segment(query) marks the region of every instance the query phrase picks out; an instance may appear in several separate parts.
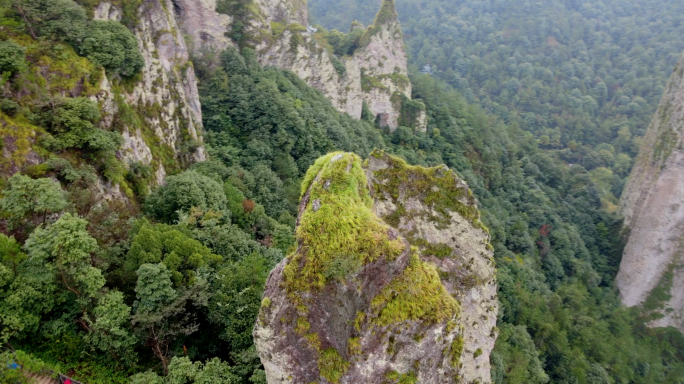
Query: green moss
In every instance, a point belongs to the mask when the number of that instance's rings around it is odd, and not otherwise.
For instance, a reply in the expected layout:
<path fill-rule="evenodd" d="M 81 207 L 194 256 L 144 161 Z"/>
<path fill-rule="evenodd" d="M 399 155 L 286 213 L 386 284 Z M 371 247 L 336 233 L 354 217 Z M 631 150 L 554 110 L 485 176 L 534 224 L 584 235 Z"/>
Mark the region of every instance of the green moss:
<path fill-rule="evenodd" d="M 350 363 L 343 359 L 337 350 L 333 348 L 323 350 L 320 355 L 318 365 L 321 377 L 322 377 L 332 383 L 338 383 L 341 378 L 350 366 Z"/>
<path fill-rule="evenodd" d="M 453 249 L 448 245 L 443 243 L 435 244 L 428 243 L 426 247 L 423 250 L 422 254 L 425 256 L 434 256 L 441 259 L 451 256 L 453 253 Z"/>
<path fill-rule="evenodd" d="M 376 150 L 370 156 L 390 163 L 389 167 L 385 169 L 376 171 L 375 175 L 379 182 L 375 185 L 378 199 L 390 199 L 398 208 L 402 210 L 401 215 L 411 219 L 411 213 L 406 211 L 399 199 L 400 194 L 404 200 L 415 199 L 422 202 L 431 209 L 423 211 L 420 215 L 437 224 L 438 228 L 446 228 L 452 221 L 451 213 L 456 212 L 469 221 L 474 227 L 479 228 L 488 233 L 488 229 L 480 222 L 480 214 L 475 204 L 475 199 L 469 190 L 460 186 L 458 176 L 445 166 L 440 166 L 429 168 L 408 165 L 403 159 L 388 155 L 384 151 Z M 396 222 L 390 217 L 385 219 Z"/>
<path fill-rule="evenodd" d="M 316 161 L 305 176 L 302 192 L 310 191 L 309 199 L 296 233 L 300 246 L 298 252 L 289 256 L 291 260 L 284 270 L 285 284 L 291 299 L 300 304 L 301 300 L 297 299 L 300 293 L 323 288 L 330 279 L 345 279 L 345 275 L 365 264 L 383 257 L 394 259 L 405 249 L 402 240 L 390 240 L 388 235 L 389 227 L 372 212 L 373 201 L 367 188 L 367 180 L 359 156 L 349 153 L 332 153 Z"/>
<path fill-rule="evenodd" d="M 361 347 L 360 338 L 356 337 L 354 338 L 350 338 L 348 341 L 348 351 L 350 355 L 357 355 L 361 354 Z"/>
<path fill-rule="evenodd" d="M 298 334 L 303 335 L 307 333 L 311 327 L 309 322 L 303 317 L 299 317 L 297 320 L 296 327 L 295 329 Z"/>
<path fill-rule="evenodd" d="M 396 371 L 391 371 L 387 373 L 384 376 L 394 384 L 413 384 L 417 383 L 417 377 L 416 373 L 411 371 L 404 374 L 400 374 Z"/>
<path fill-rule="evenodd" d="M 265 296 L 262 300 L 261 304 L 261 308 L 268 308 L 271 306 L 272 302 L 270 298 L 266 297 Z"/>
<path fill-rule="evenodd" d="M 481 348 L 478 348 L 474 353 L 474 357 L 476 358 L 482 355 L 483 352 Z"/>
<path fill-rule="evenodd" d="M 384 326 L 409 321 L 419 320 L 428 323 L 436 323 L 454 318 L 460 313 L 460 304 L 447 291 L 442 284 L 436 269 L 430 264 L 422 262 L 415 252 L 411 258 L 409 265 L 401 275 L 397 277 L 384 288 L 382 292 L 372 299 L 371 305 L 374 315 L 372 321 L 375 325 Z"/>
<path fill-rule="evenodd" d="M 448 354 L 450 363 L 452 367 L 457 368 L 459 365 L 464 346 L 464 338 L 460 335 L 458 335 L 451 344 L 448 350 Z"/>
<path fill-rule="evenodd" d="M 278 22 L 272 21 L 271 24 L 271 31 L 274 36 L 279 36 L 285 31 L 286 25 L 282 22 Z"/>
<path fill-rule="evenodd" d="M 387 86 L 382 83 L 381 79 L 371 76 L 366 75 L 362 69 L 361 78 L 361 82 L 362 90 L 366 92 L 370 91 L 374 89 L 389 90 Z"/>

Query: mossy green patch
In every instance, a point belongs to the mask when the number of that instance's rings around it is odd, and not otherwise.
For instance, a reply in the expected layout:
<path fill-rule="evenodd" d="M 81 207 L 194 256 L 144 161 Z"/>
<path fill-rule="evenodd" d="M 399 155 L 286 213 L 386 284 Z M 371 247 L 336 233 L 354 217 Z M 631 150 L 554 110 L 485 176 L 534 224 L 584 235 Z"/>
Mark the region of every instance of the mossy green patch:
<path fill-rule="evenodd" d="M 290 263 L 284 268 L 285 282 L 289 295 L 299 305 L 299 293 L 323 288 L 330 279 L 344 279 L 346 275 L 365 264 L 383 257 L 394 259 L 404 251 L 404 243 L 400 240 L 390 240 L 388 233 L 389 227 L 372 212 L 372 204 L 365 174 L 359 156 L 349 153 L 332 153 L 316 161 L 305 177 L 302 191 L 309 194 L 308 202 L 297 229 L 296 235 L 300 246 L 298 251 L 290 256 Z"/>
<path fill-rule="evenodd" d="M 417 383 L 417 377 L 416 373 L 411 371 L 403 374 L 401 374 L 396 371 L 391 371 L 384 375 L 393 384 L 413 384 Z"/>
<path fill-rule="evenodd" d="M 449 361 L 451 366 L 455 368 L 459 366 L 461 356 L 463 351 L 464 345 L 464 338 L 460 335 L 458 335 L 451 344 L 448 350 Z"/>
<path fill-rule="evenodd" d="M 324 350 L 320 353 L 318 365 L 321 377 L 322 377 L 332 383 L 338 383 L 340 379 L 351 365 L 339 353 L 336 349 L 332 348 Z"/>
<path fill-rule="evenodd" d="M 438 228 L 446 228 L 452 221 L 451 212 L 458 213 L 476 227 L 488 232 L 487 228 L 480 222 L 480 214 L 475 204 L 475 199 L 471 191 L 459 184 L 459 180 L 456 174 L 444 165 L 430 168 L 408 165 L 403 159 L 389 155 L 382 151 L 376 149 L 370 156 L 388 163 L 389 167 L 375 171 L 375 176 L 378 181 L 375 185 L 377 199 L 390 199 L 397 207 L 396 217 L 386 217 L 393 227 L 402 216 L 409 220 L 415 215 L 419 215 L 437 224 Z M 407 212 L 402 202 L 413 198 L 430 208 L 417 213 Z"/>
<path fill-rule="evenodd" d="M 384 288 L 380 294 L 373 298 L 371 305 L 374 315 L 371 321 L 376 325 L 383 326 L 400 323 L 406 321 L 414 321 L 418 320 L 432 324 L 451 319 L 457 316 L 460 312 L 460 304 L 447 291 L 442 284 L 436 269 L 433 265 L 421 261 L 418 255 L 414 253 L 411 257 L 408 267 L 404 270 L 403 274 L 397 277 Z"/>
<path fill-rule="evenodd" d="M 368 92 L 374 89 L 378 89 L 387 91 L 389 89 L 386 85 L 382 83 L 381 79 L 376 77 L 371 76 L 367 75 L 362 69 L 361 78 L 361 86 L 363 91 Z"/>

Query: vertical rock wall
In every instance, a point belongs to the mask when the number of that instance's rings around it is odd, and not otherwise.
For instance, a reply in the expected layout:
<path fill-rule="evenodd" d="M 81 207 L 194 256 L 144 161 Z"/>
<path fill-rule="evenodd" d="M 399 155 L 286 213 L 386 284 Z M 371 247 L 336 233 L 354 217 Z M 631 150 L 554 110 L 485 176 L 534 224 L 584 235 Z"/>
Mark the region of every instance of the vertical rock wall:
<path fill-rule="evenodd" d="M 636 306 L 648 301 L 651 307 L 656 306 L 663 317 L 650 324 L 654 326 L 674 326 L 684 331 L 684 264 L 684 56 L 678 63 L 672 76 L 668 83 L 660 105 L 644 138 L 640 152 L 622 196 L 620 209 L 624 217 L 628 238 L 616 283 L 620 291 L 622 302 L 628 306 Z"/>
<path fill-rule="evenodd" d="M 139 17 L 134 31 L 145 63 L 140 76 L 132 85 L 113 87 L 110 79 L 104 75 L 97 98 L 103 109 L 102 127 L 108 129 L 113 124 L 119 124 L 125 141 L 119 154 L 125 162 L 139 161 L 154 167 L 157 184 L 162 184 L 169 164 L 185 164 L 206 159 L 202 143 L 202 115 L 194 72 L 187 47 L 176 21 L 172 2 L 168 0 L 145 0 L 138 11 Z M 95 19 L 120 20 L 123 12 L 106 1 L 98 5 L 94 12 Z M 135 111 L 137 120 L 123 122 L 121 116 L 125 109 Z M 159 154 L 161 146 L 166 152 Z"/>

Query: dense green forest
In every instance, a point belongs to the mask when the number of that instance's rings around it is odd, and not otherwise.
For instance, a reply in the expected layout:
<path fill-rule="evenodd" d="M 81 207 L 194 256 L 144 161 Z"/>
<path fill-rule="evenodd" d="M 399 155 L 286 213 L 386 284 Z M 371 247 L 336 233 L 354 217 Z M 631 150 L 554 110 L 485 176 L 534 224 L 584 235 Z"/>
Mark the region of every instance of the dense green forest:
<path fill-rule="evenodd" d="M 684 379 L 684 337 L 675 330 L 646 328 L 640 313 L 621 307 L 612 283 L 620 258 L 620 219 L 602 207 L 603 185 L 596 182 L 596 167 L 583 163 L 569 168 L 565 163 L 573 151 L 553 150 L 520 120 L 498 115 L 479 93 L 476 99 L 439 76 L 413 73 L 414 96 L 425 101 L 430 124 L 424 134 L 402 126 L 392 133 L 378 129 L 370 117 L 358 120 L 337 112 L 328 100 L 290 72 L 260 67 L 250 47 L 239 51 L 232 49 L 194 60 L 203 110 L 206 148 L 211 159 L 169 176 L 165 185 L 149 191 L 143 181 L 149 178 L 152 169 L 139 163 L 120 165 L 113 155 L 121 134 L 94 129 L 100 117 L 97 106 L 87 98 L 47 95 L 17 97 L 29 92 L 5 92 L 0 103 L 0 117 L 39 126 L 46 160 L 2 181 L 0 208 L 2 223 L 0 238 L 0 379 L 17 380 L 5 362 L 16 361 L 35 370 L 58 369 L 88 383 L 265 383 L 265 375 L 253 345 L 252 330 L 260 306 L 264 283 L 271 268 L 293 249 L 295 217 L 302 177 L 316 158 L 334 150 L 354 151 L 365 158 L 374 147 L 384 149 L 418 165 L 447 164 L 468 182 L 478 200 L 495 249 L 500 300 L 499 337 L 492 359 L 492 373 L 495 383 L 681 383 Z M 39 58 L 67 59 L 119 74 L 123 83 L 140 60 L 126 29 L 103 24 L 102 39 L 115 38 L 125 50 L 110 51 L 96 39 L 73 38 L 88 21 L 82 8 L 70 0 L 24 0 L 21 10 L 9 2 L 0 2 L 0 67 L 6 89 L 22 90 L 34 78 Z M 98 177 L 130 187 L 130 203 L 93 201 Z M 22 12 L 38 21 L 41 29 L 29 30 Z M 594 150 L 588 138 L 577 146 Z M 633 157 L 635 148 L 619 152 Z M 54 114 L 44 113 L 55 102 Z"/>
<path fill-rule="evenodd" d="M 558 0 L 539 2 L 524 0 L 396 0 L 411 64 L 418 70 L 430 66 L 432 75 L 450 84 L 468 100 L 511 125 L 533 133 L 540 147 L 554 152 L 567 163 L 584 165 L 597 184 L 605 209 L 614 209 L 638 149 L 639 142 L 656 108 L 673 67 L 684 48 L 684 2 L 673 0 L 646 1 L 634 0 Z M 328 28 L 346 32 L 354 19 L 370 25 L 380 1 L 341 0 L 310 0 L 312 20 Z"/>

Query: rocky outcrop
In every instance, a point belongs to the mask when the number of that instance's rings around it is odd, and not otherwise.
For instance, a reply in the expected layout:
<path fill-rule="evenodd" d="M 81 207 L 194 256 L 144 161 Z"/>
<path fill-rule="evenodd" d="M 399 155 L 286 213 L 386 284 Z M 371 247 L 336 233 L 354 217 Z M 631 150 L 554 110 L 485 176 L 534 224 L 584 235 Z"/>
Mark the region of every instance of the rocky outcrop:
<path fill-rule="evenodd" d="M 202 144 L 202 115 L 195 75 L 183 37 L 175 19 L 172 2 L 168 0 L 144 0 L 138 10 L 139 17 L 134 31 L 145 63 L 138 80 L 127 86 L 113 86 L 111 80 L 104 76 L 100 85 L 101 92 L 95 97 L 101 103 L 103 115 L 101 123 L 103 129 L 112 129 L 113 125 L 122 132 L 125 142 L 118 155 L 127 163 L 137 161 L 154 167 L 157 184 L 162 184 L 168 168 L 206 159 Z M 122 16 L 121 10 L 107 2 L 102 2 L 95 8 L 94 15 L 95 19 L 120 20 Z M 121 115 L 133 113 L 135 118 L 124 119 Z"/>
<path fill-rule="evenodd" d="M 481 224 L 475 200 L 465 183 L 445 166 L 430 168 L 413 167 L 380 151 L 375 151 L 364 164 L 358 156 L 348 153 L 334 153 L 319 159 L 309 171 L 304 181 L 297 225 L 297 250 L 285 259 L 270 273 L 254 333 L 255 343 L 270 383 L 491 383 L 489 357 L 497 335 L 495 324 L 498 310 L 494 265 L 488 232 Z"/>
<path fill-rule="evenodd" d="M 421 102 L 411 100 L 411 84 L 407 75 L 407 62 L 402 33 L 397 16 L 394 0 L 384 0 L 373 25 L 368 27 L 353 55 L 338 58 L 327 49 L 321 34 L 307 27 L 307 11 L 306 2 L 301 0 L 255 0 L 240 8 L 230 9 L 217 8 L 214 0 L 174 0 L 175 8 L 184 31 L 191 39 L 194 48 L 198 54 L 204 49 L 222 50 L 234 44 L 224 36 L 231 33 L 239 22 L 239 36 L 246 36 L 244 43 L 255 48 L 260 63 L 292 71 L 326 96 L 339 111 L 347 113 L 356 118 L 361 118 L 364 102 L 368 107 L 369 111 L 378 118 L 381 126 L 388 126 L 392 131 L 400 125 L 409 126 L 422 131 L 426 129 L 425 107 Z"/>
<path fill-rule="evenodd" d="M 628 306 L 644 305 L 649 309 L 657 310 L 659 319 L 652 322 L 651 326 L 674 326 L 684 331 L 684 213 L 684 56 L 676 66 L 674 73 L 669 81 L 657 112 L 643 140 L 640 152 L 622 196 L 620 209 L 624 217 L 628 238 L 616 283 L 620 291 L 622 302 Z"/>

